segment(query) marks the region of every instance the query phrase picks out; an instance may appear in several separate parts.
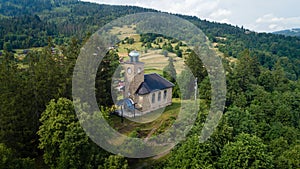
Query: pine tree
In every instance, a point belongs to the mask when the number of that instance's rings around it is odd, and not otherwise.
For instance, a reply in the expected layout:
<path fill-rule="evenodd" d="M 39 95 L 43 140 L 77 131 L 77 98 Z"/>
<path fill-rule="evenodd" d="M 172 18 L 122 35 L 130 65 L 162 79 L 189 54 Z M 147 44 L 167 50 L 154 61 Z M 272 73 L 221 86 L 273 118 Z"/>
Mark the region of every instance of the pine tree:
<path fill-rule="evenodd" d="M 165 68 L 164 66 L 163 73 L 163 77 L 164 77 L 168 80 L 173 83 L 175 83 L 176 79 L 176 72 L 175 67 L 173 62 L 174 62 L 172 57 L 169 57 L 168 61 L 170 62 L 168 64 Z"/>
<path fill-rule="evenodd" d="M 99 105 L 106 106 L 113 105 L 113 102 L 111 90 L 112 80 L 113 76 L 119 65 L 119 57 L 117 53 L 111 49 L 103 59 L 98 68 L 97 74 L 96 77 L 96 97 L 98 104 Z"/>
<path fill-rule="evenodd" d="M 199 85 L 201 81 L 207 76 L 207 72 L 206 69 L 203 64 L 199 56 L 197 56 L 197 54 L 193 51 L 187 56 L 189 57 L 185 58 L 185 61 L 184 61 L 186 65 L 191 71 L 195 77 L 196 78 L 198 78 L 198 83 Z"/>

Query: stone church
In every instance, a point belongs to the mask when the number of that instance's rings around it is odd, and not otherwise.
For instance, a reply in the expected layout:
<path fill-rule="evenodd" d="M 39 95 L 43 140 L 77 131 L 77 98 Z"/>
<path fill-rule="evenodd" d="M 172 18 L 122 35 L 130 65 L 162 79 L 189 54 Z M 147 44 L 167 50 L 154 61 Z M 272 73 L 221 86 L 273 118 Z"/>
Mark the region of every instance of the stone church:
<path fill-rule="evenodd" d="M 145 114 L 150 112 L 167 106 L 172 104 L 172 89 L 175 85 L 156 73 L 148 74 L 144 74 L 144 62 L 139 62 L 139 58 L 140 54 L 136 51 L 133 51 L 129 53 L 130 60 L 126 62 L 122 63 L 122 65 L 125 71 L 124 88 L 124 100 L 130 101 L 133 106 L 135 111 L 137 110 L 141 114 Z"/>

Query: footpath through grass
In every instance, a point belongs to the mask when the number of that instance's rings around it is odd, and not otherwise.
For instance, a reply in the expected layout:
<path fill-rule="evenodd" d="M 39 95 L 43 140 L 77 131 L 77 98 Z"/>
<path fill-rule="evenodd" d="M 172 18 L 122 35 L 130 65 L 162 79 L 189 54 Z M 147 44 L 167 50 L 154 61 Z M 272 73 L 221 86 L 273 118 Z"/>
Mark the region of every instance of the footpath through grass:
<path fill-rule="evenodd" d="M 161 109 L 158 110 L 141 117 L 135 117 L 138 118 L 151 119 L 155 119 L 154 121 L 147 123 L 139 123 L 132 121 L 129 120 L 125 118 L 124 119 L 123 124 L 121 121 L 121 117 L 116 116 L 112 116 L 111 118 L 113 127 L 118 131 L 123 134 L 134 137 L 142 138 L 151 137 L 151 135 L 156 135 L 161 133 L 172 125 L 176 119 L 181 107 L 181 100 L 177 98 L 173 98 L 172 101 L 172 105 L 166 107 L 164 111 Z M 161 111 L 163 113 L 160 115 Z M 156 117 L 159 116 L 158 118 Z"/>

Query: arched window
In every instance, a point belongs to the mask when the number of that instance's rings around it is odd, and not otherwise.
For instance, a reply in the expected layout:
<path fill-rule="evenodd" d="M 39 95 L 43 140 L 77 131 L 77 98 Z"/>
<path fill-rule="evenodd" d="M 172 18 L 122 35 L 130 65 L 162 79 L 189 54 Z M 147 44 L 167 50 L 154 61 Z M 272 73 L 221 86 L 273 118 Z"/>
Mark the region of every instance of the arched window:
<path fill-rule="evenodd" d="M 152 96 L 152 103 L 155 103 L 155 93 L 153 93 Z"/>
<path fill-rule="evenodd" d="M 161 92 L 159 92 L 158 95 L 158 102 L 162 101 L 161 100 Z"/>
<path fill-rule="evenodd" d="M 164 90 L 164 97 L 163 95 L 165 101 L 167 98 L 167 90 Z"/>

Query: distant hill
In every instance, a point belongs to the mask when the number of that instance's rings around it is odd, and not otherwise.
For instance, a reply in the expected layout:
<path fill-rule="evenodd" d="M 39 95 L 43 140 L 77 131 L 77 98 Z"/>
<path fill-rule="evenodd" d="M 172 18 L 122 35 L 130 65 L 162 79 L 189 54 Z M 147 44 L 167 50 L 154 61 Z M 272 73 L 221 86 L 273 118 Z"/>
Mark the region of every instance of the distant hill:
<path fill-rule="evenodd" d="M 132 6 L 124 6 L 102 5 L 74 0 L 0 0 L 0 50 L 8 47 L 14 49 L 27 49 L 33 47 L 41 47 L 47 45 L 48 36 L 53 38 L 55 44 L 61 45 L 69 41 L 70 37 L 75 37 L 81 41 L 104 25 L 117 18 L 130 14 L 145 12 L 159 12 L 152 9 L 148 9 Z M 300 38 L 269 33 L 258 33 L 236 26 L 203 20 L 194 16 L 176 15 L 191 22 L 201 29 L 220 52 L 227 56 L 239 58 L 242 52 L 246 50 L 250 51 L 252 55 L 257 57 L 259 62 L 267 68 L 272 69 L 278 60 L 285 59 L 282 65 L 285 69 L 287 77 L 291 79 L 297 79 L 300 75 L 299 61 L 300 45 Z"/>
<path fill-rule="evenodd" d="M 278 34 L 288 36 L 293 36 L 300 37 L 300 28 L 296 28 L 292 29 L 279 31 L 274 32 L 274 34 Z"/>

